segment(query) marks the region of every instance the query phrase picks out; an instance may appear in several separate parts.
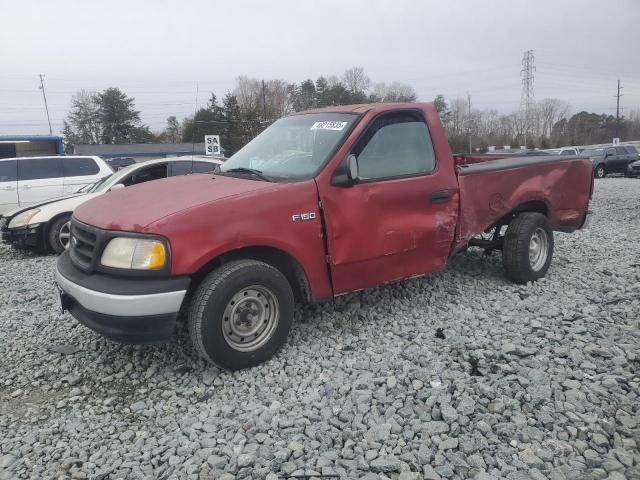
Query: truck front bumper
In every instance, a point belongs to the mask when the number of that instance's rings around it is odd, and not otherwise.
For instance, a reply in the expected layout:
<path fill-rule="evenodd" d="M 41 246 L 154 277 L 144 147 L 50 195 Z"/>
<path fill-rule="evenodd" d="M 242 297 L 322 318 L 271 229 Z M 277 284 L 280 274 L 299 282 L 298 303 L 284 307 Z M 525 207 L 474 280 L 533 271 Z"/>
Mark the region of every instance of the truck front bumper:
<path fill-rule="evenodd" d="M 68 310 L 74 318 L 84 325 L 107 338 L 118 342 L 139 344 L 164 342 L 172 338 L 178 314 L 190 282 L 190 277 L 148 278 L 119 277 L 99 273 L 87 274 L 75 267 L 71 262 L 68 252 L 64 252 L 59 258 L 55 274 L 63 310 Z"/>

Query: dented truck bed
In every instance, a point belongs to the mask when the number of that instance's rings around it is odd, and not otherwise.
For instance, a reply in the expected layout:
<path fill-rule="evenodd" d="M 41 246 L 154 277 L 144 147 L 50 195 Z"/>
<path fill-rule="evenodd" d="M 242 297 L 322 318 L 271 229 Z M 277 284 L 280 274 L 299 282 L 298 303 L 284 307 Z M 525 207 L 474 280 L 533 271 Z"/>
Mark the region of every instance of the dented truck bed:
<path fill-rule="evenodd" d="M 529 156 L 523 157 L 493 158 L 489 157 L 484 161 L 456 166 L 460 191 L 460 205 L 456 233 L 456 241 L 453 247 L 454 252 L 468 243 L 471 238 L 502 222 L 509 216 L 520 211 L 538 211 L 545 214 L 555 230 L 569 232 L 580 228 L 583 224 L 593 190 L 592 165 L 590 159 L 571 156 Z"/>

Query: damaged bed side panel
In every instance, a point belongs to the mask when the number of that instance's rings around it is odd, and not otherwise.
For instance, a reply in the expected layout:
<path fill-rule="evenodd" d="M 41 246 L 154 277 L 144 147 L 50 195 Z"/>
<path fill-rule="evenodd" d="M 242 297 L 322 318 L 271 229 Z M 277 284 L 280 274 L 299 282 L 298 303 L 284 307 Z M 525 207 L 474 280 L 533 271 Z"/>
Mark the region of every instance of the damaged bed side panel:
<path fill-rule="evenodd" d="M 466 245 L 471 238 L 479 234 L 522 206 L 529 206 L 532 210 L 537 206 L 545 211 L 554 229 L 572 230 L 580 227 L 588 207 L 592 178 L 592 166 L 590 160 L 573 158 L 547 160 L 546 156 L 538 159 L 511 159 L 495 160 L 482 167 L 480 163 L 470 167 L 459 168 L 459 182 L 461 194 L 460 215 L 454 248 L 454 252 Z"/>

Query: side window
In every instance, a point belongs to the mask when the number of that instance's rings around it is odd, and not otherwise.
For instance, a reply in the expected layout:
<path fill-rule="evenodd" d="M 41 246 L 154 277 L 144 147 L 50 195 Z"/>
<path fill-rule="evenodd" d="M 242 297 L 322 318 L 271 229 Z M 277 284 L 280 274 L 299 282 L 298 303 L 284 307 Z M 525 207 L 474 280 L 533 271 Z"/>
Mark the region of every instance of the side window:
<path fill-rule="evenodd" d="M 210 172 L 214 171 L 217 165 L 213 163 L 205 162 L 197 162 L 197 161 L 193 163 L 193 173 L 203 173 Z"/>
<path fill-rule="evenodd" d="M 627 150 L 623 147 L 615 147 L 616 153 L 619 155 L 626 155 L 628 154 Z"/>
<path fill-rule="evenodd" d="M 167 177 L 167 164 L 162 164 L 160 165 L 155 165 L 141 170 L 134 173 L 122 182 L 126 187 L 155 180 L 161 179 Z"/>
<path fill-rule="evenodd" d="M 435 154 L 429 133 L 425 123 L 417 114 L 407 113 L 385 115 L 376 119 L 356 145 L 351 153 L 356 155 L 359 175 L 363 180 L 370 179 L 381 179 L 412 175 L 420 175 L 433 171 L 435 167 Z"/>
<path fill-rule="evenodd" d="M 562 150 L 560 153 L 560 155 L 575 155 L 575 152 L 572 150 Z"/>
<path fill-rule="evenodd" d="M 192 161 L 178 161 L 176 162 L 172 162 L 169 164 L 171 169 L 171 176 L 183 175 L 191 173 L 191 167 Z"/>
<path fill-rule="evenodd" d="M 41 179 L 58 178 L 63 177 L 63 172 L 61 162 L 59 157 L 52 157 L 48 158 L 38 158 L 26 159 L 18 161 L 18 177 L 20 181 Z"/>
<path fill-rule="evenodd" d="M 606 150 L 605 156 L 608 155 L 616 155 L 616 153 L 615 148 L 611 147 Z"/>
<path fill-rule="evenodd" d="M 95 175 L 99 173 L 99 167 L 92 158 L 66 158 L 62 157 L 63 172 L 65 177 L 86 176 Z"/>
<path fill-rule="evenodd" d="M 0 161 L 0 182 L 15 182 L 17 179 L 17 160 L 8 160 L 6 161 Z"/>

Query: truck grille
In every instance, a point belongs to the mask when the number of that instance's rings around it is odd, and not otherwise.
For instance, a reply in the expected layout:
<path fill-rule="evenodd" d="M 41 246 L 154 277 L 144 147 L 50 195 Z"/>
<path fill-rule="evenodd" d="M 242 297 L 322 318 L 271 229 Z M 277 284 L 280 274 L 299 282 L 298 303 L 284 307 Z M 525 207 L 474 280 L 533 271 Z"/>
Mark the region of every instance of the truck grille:
<path fill-rule="evenodd" d="M 105 232 L 99 229 L 85 225 L 72 218 L 71 225 L 71 241 L 69 249 L 70 258 L 75 265 L 84 271 L 89 272 L 93 271 L 99 259 L 103 245 L 101 240 Z"/>

